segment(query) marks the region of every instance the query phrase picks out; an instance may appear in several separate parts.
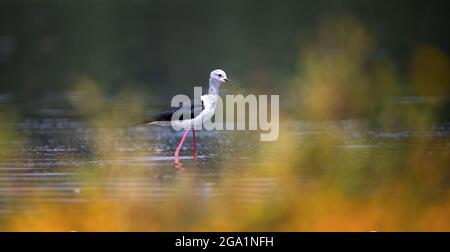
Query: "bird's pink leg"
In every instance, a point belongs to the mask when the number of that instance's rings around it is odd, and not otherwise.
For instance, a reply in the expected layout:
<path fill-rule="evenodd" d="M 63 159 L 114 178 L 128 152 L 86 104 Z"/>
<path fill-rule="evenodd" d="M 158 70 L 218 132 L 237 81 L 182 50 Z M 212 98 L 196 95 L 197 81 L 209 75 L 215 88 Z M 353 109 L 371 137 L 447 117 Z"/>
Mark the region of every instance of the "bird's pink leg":
<path fill-rule="evenodd" d="M 196 142 L 195 133 L 195 129 L 192 129 L 193 137 L 193 151 L 194 149 L 193 159 L 196 160 L 197 158 L 197 149 Z"/>
<path fill-rule="evenodd" d="M 183 144 L 183 143 L 185 140 L 190 130 L 191 129 L 187 129 L 184 134 L 177 148 L 176 149 L 174 156 L 175 162 L 179 162 L 178 156 L 179 158 L 179 153 Z"/>

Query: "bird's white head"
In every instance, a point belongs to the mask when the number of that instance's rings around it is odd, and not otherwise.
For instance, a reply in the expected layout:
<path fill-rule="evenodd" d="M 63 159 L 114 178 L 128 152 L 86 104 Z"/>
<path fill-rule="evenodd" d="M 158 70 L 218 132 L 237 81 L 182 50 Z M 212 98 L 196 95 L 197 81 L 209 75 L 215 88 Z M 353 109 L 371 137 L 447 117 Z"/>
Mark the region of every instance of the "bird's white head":
<path fill-rule="evenodd" d="M 220 69 L 216 69 L 210 73 L 209 86 L 209 93 L 218 95 L 221 84 L 226 83 L 239 89 L 242 89 L 238 84 L 228 79 L 226 74 L 224 71 Z"/>
<path fill-rule="evenodd" d="M 220 69 L 217 69 L 213 71 L 210 74 L 210 78 L 214 80 L 216 80 L 220 82 L 225 82 L 227 81 L 227 77 L 225 72 L 224 71 Z"/>

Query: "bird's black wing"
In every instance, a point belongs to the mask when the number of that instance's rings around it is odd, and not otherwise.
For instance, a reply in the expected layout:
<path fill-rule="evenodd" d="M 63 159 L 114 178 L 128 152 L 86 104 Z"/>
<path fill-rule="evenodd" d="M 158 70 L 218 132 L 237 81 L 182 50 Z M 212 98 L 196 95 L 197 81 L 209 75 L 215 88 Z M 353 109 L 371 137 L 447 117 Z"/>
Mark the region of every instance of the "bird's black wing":
<path fill-rule="evenodd" d="M 178 111 L 180 114 L 179 120 L 184 120 L 183 115 L 187 113 L 190 113 L 190 118 L 186 119 L 191 119 L 195 117 L 202 112 L 205 108 L 203 101 L 202 100 L 200 105 L 200 102 L 196 103 L 195 104 L 193 100 L 191 100 L 191 107 L 187 108 L 182 104 L 181 103 L 179 107 L 173 107 L 168 110 L 161 113 L 143 121 L 133 124 L 133 126 L 152 123 L 153 122 L 164 122 L 171 121 L 172 118 L 174 113 Z"/>

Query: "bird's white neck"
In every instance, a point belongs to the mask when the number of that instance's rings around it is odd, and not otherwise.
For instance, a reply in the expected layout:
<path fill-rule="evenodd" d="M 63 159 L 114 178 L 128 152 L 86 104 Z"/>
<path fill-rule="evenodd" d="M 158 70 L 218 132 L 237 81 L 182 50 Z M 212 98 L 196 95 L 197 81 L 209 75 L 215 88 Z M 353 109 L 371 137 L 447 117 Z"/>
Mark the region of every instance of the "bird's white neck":
<path fill-rule="evenodd" d="M 209 81 L 209 87 L 208 94 L 210 94 L 219 95 L 219 91 L 221 83 L 220 81 L 216 79 L 210 78 Z"/>

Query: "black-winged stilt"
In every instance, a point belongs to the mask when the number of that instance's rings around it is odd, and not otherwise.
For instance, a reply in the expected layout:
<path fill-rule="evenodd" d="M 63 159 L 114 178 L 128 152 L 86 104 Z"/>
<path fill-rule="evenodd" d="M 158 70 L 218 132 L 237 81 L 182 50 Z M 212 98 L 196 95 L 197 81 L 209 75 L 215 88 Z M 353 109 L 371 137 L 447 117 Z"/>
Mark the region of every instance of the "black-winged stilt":
<path fill-rule="evenodd" d="M 226 74 L 222 69 L 217 69 L 210 73 L 208 93 L 201 96 L 201 102 L 195 102 L 191 101 L 191 108 L 183 106 L 181 103 L 179 107 L 174 107 L 155 116 L 154 116 L 147 120 L 134 124 L 135 125 L 139 125 L 143 124 L 165 126 L 171 126 L 185 129 L 184 135 L 178 145 L 174 154 L 175 163 L 179 164 L 179 153 L 186 138 L 189 132 L 192 130 L 193 140 L 193 159 L 197 160 L 197 149 L 195 135 L 195 130 L 196 126 L 210 119 L 215 113 L 217 101 L 219 97 L 219 90 L 221 85 L 225 83 L 240 89 L 234 82 L 228 79 Z M 173 120 L 172 116 L 176 113 L 181 116 L 177 120 Z M 187 115 L 190 114 L 190 118 L 184 119 L 182 115 Z"/>

